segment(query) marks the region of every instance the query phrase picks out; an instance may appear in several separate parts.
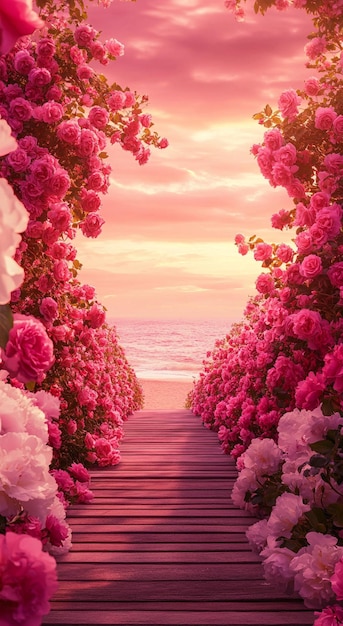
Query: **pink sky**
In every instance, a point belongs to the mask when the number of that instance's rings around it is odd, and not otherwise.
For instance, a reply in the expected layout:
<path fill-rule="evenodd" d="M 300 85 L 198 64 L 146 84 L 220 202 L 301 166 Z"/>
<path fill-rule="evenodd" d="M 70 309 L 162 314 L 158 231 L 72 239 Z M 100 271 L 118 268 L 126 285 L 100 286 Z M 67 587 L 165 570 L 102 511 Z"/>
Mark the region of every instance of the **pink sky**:
<path fill-rule="evenodd" d="M 222 0 L 140 0 L 128 3 L 115 0 L 109 8 L 92 8 L 88 20 L 103 32 L 103 38 L 115 37 L 125 45 L 125 55 L 104 69 L 110 80 L 149 96 L 147 111 L 152 114 L 156 130 L 171 143 L 166 150 L 154 150 L 149 163 L 142 167 L 127 153 L 115 147 L 111 155 L 112 185 L 104 200 L 103 217 L 107 221 L 98 240 L 78 239 L 79 260 L 85 264 L 79 279 L 95 285 L 100 301 L 107 307 L 110 318 L 177 319 L 224 319 L 230 321 L 240 320 L 248 296 L 254 294 L 254 282 L 261 269 L 252 257 L 240 257 L 233 242 L 236 233 L 256 234 L 269 241 L 280 241 L 287 237 L 270 228 L 270 216 L 281 208 L 291 206 L 284 190 L 275 190 L 264 180 L 250 151 L 251 144 L 262 141 L 264 129 L 252 120 L 252 115 L 262 109 L 267 102 L 275 109 L 280 92 L 286 89 L 301 87 L 306 76 L 304 48 L 311 24 L 303 11 L 278 12 L 272 9 L 265 17 L 250 15 L 244 23 L 237 23 L 225 8 Z"/>

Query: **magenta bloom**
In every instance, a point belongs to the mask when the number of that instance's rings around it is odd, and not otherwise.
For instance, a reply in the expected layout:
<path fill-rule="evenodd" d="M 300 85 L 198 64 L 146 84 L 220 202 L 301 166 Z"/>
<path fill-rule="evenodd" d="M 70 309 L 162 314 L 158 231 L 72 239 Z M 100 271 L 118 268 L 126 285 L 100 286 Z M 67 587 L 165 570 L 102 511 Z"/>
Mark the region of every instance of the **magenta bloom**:
<path fill-rule="evenodd" d="M 6 535 L 0 535 L 0 603 L 1 607 L 0 616 L 0 626 L 41 626 L 42 616 L 47 614 L 50 609 L 49 600 L 57 588 L 56 563 L 53 557 L 42 551 L 42 543 L 36 538 L 26 535 L 7 532 Z"/>
<path fill-rule="evenodd" d="M 11 377 L 16 378 L 21 382 L 25 383 L 31 381 L 36 381 L 41 382 L 44 378 L 45 374 L 54 363 L 53 343 L 48 336 L 42 323 L 34 317 L 16 314 L 14 316 L 14 324 L 9 334 L 9 338 L 6 348 L 3 352 L 3 362 Z"/>
<path fill-rule="evenodd" d="M 7 54 L 14 45 L 18 39 L 22 36 L 31 34 L 35 29 L 43 26 L 43 23 L 38 16 L 32 9 L 32 0 L 4 0 L 0 0 L 0 27 L 1 31 L 0 44 L 0 50 L 1 54 Z"/>

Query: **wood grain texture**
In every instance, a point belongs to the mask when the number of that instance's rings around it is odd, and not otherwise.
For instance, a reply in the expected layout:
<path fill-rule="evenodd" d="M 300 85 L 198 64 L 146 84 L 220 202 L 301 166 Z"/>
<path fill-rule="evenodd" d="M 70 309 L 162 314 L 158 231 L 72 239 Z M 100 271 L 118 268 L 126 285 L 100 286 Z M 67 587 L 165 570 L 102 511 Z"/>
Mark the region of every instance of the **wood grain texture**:
<path fill-rule="evenodd" d="M 60 626 L 102 626 L 169 625 L 282 626 L 286 624 L 300 626 L 313 624 L 313 612 L 306 610 L 300 600 L 286 596 L 264 580 L 260 558 L 251 552 L 244 532 L 254 520 L 245 512 L 235 508 L 230 499 L 230 492 L 236 476 L 234 462 L 222 453 L 216 434 L 209 431 L 188 410 L 137 412 L 125 425 L 125 438 L 122 444 L 122 461 L 117 467 L 92 470 L 92 487 L 95 497 L 90 505 L 76 505 L 69 510 L 69 521 L 73 531 L 73 547 L 71 552 L 58 559 L 59 588 L 52 601 L 52 609 L 42 624 Z"/>

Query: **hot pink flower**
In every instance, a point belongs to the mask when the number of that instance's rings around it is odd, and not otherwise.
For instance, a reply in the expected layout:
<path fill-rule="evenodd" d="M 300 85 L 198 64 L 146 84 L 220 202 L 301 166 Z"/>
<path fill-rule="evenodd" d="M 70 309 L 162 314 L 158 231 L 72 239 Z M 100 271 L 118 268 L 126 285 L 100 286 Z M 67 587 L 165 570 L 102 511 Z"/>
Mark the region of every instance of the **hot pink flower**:
<path fill-rule="evenodd" d="M 270 293 L 273 291 L 274 287 L 274 282 L 271 276 L 268 274 L 262 273 L 264 274 L 259 275 L 256 281 L 256 287 L 259 292 L 265 294 Z"/>
<path fill-rule="evenodd" d="M 107 110 L 102 107 L 98 106 L 94 106 L 90 111 L 88 117 L 90 123 L 98 129 L 100 129 L 105 128 L 107 124 L 109 119 L 109 115 L 107 111 Z"/>
<path fill-rule="evenodd" d="M 332 588 L 336 596 L 337 600 L 343 600 L 343 562 L 342 557 L 336 564 L 333 576 L 331 578 L 331 582 Z"/>
<path fill-rule="evenodd" d="M 45 374 L 54 363 L 53 344 L 47 335 L 43 324 L 38 320 L 30 316 L 15 314 L 13 327 L 10 331 L 9 338 L 6 348 L 3 352 L 3 360 L 5 368 L 9 371 L 10 375 L 25 383 L 31 381 L 36 381 L 41 382 L 44 378 Z"/>
<path fill-rule="evenodd" d="M 313 626 L 340 626 L 343 622 L 343 608 L 338 605 L 335 605 L 324 608 L 320 613 L 316 612 L 314 614 L 316 619 Z"/>
<path fill-rule="evenodd" d="M 11 0 L 11 3 L 6 0 L 0 0 L 0 17 L 1 39 L 0 54 L 7 54 L 20 37 L 31 34 L 36 28 L 41 28 L 43 23 L 38 16 L 32 9 L 32 0 Z"/>
<path fill-rule="evenodd" d="M 336 287 L 339 287 L 343 286 L 343 262 L 341 261 L 342 262 L 335 263 L 330 267 L 327 273 L 328 276 L 332 285 Z"/>
<path fill-rule="evenodd" d="M 307 279 L 311 279 L 313 278 L 322 272 L 322 261 L 320 257 L 314 254 L 310 254 L 305 257 L 300 266 L 300 273 Z"/>
<path fill-rule="evenodd" d="M 55 320 L 58 316 L 58 307 L 57 303 L 54 299 L 50 297 L 47 297 L 42 299 L 42 301 L 40 305 L 40 312 L 42 316 L 43 316 L 45 320 L 50 322 Z"/>
<path fill-rule="evenodd" d="M 0 535 L 0 565 L 1 577 L 0 598 L 1 607 L 0 626 L 40 626 L 43 615 L 47 614 L 50 609 L 49 600 L 57 588 L 56 563 L 53 557 L 43 551 L 41 542 L 37 539 L 26 535 L 8 532 L 4 535 Z"/>
<path fill-rule="evenodd" d="M 272 254 L 273 250 L 271 245 L 264 243 L 258 243 L 255 248 L 254 252 L 254 256 L 255 260 L 259 261 L 263 261 L 270 258 Z"/>

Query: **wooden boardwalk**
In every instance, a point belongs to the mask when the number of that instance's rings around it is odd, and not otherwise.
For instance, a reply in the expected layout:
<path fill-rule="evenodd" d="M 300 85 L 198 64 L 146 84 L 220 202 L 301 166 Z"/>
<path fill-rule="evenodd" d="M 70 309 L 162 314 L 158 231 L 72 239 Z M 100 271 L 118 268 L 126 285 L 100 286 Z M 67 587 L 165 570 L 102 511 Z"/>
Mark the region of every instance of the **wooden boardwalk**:
<path fill-rule="evenodd" d="M 71 507 L 68 517 L 73 530 L 73 550 L 60 558 L 58 567 L 59 589 L 52 604 L 52 610 L 43 623 L 58 625 L 127 625 L 182 625 L 270 626 L 293 625 L 300 626 L 313 624 L 313 612 L 305 610 L 301 601 L 288 598 L 264 581 L 259 558 L 251 552 L 244 533 L 252 519 L 232 505 L 229 495 L 236 475 L 233 461 L 221 453 L 216 434 L 208 431 L 189 410 L 138 412 L 125 424 L 125 439 L 122 444 L 122 462 L 115 469 L 92 472 L 92 488 L 96 496 L 92 504 Z"/>

